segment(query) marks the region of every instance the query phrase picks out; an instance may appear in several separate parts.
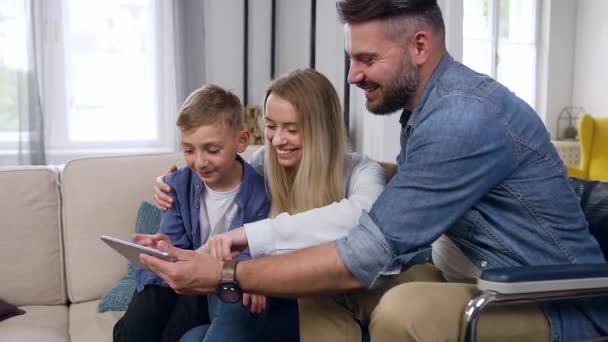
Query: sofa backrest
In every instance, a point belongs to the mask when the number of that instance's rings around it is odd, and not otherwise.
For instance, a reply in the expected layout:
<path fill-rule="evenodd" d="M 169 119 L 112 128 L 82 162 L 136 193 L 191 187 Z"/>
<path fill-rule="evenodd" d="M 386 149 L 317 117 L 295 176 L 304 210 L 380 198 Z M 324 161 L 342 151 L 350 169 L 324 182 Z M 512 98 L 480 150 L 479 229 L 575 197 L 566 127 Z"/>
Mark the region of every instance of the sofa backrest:
<path fill-rule="evenodd" d="M 64 276 L 60 213 L 60 195 L 58 173 L 54 167 L 19 166 L 0 168 L 0 188 L 2 192 L 0 199 L 0 298 L 14 305 L 49 305 L 66 303 L 66 290 Z"/>
<path fill-rule="evenodd" d="M 163 173 L 172 165 L 183 165 L 182 153 L 173 154 L 85 158 L 72 161 L 66 164 L 61 177 L 63 236 L 65 255 L 67 290 L 69 300 L 74 303 L 98 299 L 127 271 L 127 261 L 99 239 L 102 234 L 129 240 L 134 230 L 137 210 L 142 200 L 153 202 L 153 185 L 155 177 Z"/>
<path fill-rule="evenodd" d="M 171 154 L 84 158 L 71 161 L 66 164 L 61 175 L 61 196 L 62 200 L 61 213 L 63 228 L 63 243 L 65 259 L 67 294 L 70 302 L 76 303 L 98 299 L 127 271 L 127 260 L 111 249 L 100 240 L 101 234 L 129 240 L 134 229 L 138 207 L 143 200 L 153 203 L 153 187 L 155 178 L 166 171 L 172 165 L 184 166 L 183 153 Z M 251 146 L 242 155 L 247 161 L 258 146 Z"/>

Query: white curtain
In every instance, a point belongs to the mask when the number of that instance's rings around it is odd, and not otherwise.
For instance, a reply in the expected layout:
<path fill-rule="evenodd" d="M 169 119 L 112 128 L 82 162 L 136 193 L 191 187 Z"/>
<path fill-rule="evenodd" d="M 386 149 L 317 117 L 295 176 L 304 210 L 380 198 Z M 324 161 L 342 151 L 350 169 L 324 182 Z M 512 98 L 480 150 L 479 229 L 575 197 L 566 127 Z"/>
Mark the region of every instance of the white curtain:
<path fill-rule="evenodd" d="M 39 14 L 39 9 L 36 1 L 30 0 L 21 1 L 7 1 L 0 13 L 0 20 L 3 27 L 1 40 L 3 46 L 0 50 L 0 65 L 1 71 L 0 84 L 2 88 L 0 112 L 0 132 L 2 139 L 3 150 L 8 151 L 2 158 L 2 164 L 46 164 L 44 132 L 44 118 L 41 98 L 40 79 L 39 75 L 40 57 L 36 42 L 40 40 L 41 29 L 36 18 Z"/>
<path fill-rule="evenodd" d="M 175 71 L 177 87 L 176 92 L 178 104 L 185 100 L 189 93 L 200 87 L 205 81 L 205 44 L 204 14 L 203 1 L 197 0 L 173 0 L 174 9 L 173 14 L 174 22 L 173 31 L 175 51 Z"/>

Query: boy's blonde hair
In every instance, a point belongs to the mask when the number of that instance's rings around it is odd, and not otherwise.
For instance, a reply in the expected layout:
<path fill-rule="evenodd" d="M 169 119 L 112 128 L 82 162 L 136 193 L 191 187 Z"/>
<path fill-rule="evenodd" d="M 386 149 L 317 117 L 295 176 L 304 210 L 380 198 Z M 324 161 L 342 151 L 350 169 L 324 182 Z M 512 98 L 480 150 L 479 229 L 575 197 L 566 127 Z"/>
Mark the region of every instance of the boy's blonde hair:
<path fill-rule="evenodd" d="M 277 154 L 270 141 L 266 141 L 266 161 L 269 187 L 271 195 L 271 218 L 282 212 L 287 212 L 291 214 L 325 206 L 344 198 L 344 160 L 347 143 L 344 121 L 339 98 L 330 81 L 323 75 L 312 69 L 300 69 L 274 80 L 267 90 L 264 102 L 264 113 L 266 109 L 266 101 L 272 92 L 289 102 L 297 112 L 297 123 L 302 142 L 302 159 L 297 167 L 288 169 L 279 165 Z"/>
<path fill-rule="evenodd" d="M 240 99 L 235 94 L 216 85 L 212 84 L 208 84 L 201 87 L 190 94 L 186 99 L 182 105 L 176 123 L 179 128 L 184 131 L 206 125 L 210 125 L 220 123 L 224 124 L 228 127 L 237 131 L 243 129 L 243 108 Z"/>

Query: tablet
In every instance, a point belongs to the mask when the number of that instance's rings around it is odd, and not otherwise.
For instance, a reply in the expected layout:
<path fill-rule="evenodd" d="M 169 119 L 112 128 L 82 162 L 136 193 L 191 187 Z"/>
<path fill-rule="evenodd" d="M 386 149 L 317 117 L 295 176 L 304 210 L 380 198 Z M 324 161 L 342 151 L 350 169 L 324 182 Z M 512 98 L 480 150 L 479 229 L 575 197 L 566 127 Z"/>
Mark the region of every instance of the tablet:
<path fill-rule="evenodd" d="M 166 252 L 127 241 L 103 235 L 102 234 L 101 239 L 103 241 L 112 248 L 133 263 L 142 268 L 149 269 L 145 265 L 140 262 L 139 258 L 139 254 L 146 254 L 160 258 L 164 260 L 173 262 L 176 260 Z"/>

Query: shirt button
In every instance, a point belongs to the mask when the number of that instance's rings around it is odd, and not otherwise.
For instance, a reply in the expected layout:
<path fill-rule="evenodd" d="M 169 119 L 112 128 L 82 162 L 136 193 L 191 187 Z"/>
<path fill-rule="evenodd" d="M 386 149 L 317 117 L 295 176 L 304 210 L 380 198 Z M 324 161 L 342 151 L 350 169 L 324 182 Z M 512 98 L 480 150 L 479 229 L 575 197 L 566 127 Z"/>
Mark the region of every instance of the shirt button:
<path fill-rule="evenodd" d="M 200 205 L 198 204 L 195 206 L 197 210 L 198 208 L 199 210 Z"/>
<path fill-rule="evenodd" d="M 487 267 L 488 263 L 488 262 L 484 260 L 482 261 L 481 262 L 481 267 L 483 268 Z"/>

